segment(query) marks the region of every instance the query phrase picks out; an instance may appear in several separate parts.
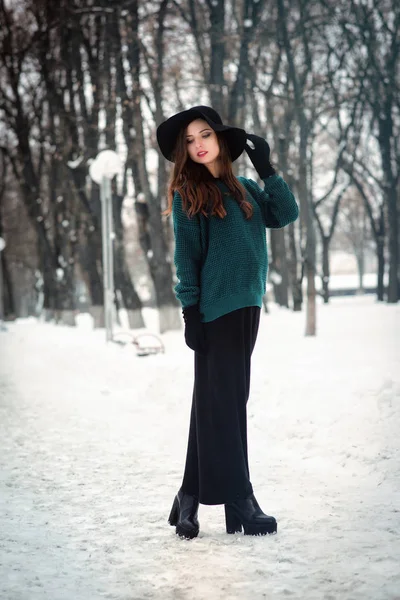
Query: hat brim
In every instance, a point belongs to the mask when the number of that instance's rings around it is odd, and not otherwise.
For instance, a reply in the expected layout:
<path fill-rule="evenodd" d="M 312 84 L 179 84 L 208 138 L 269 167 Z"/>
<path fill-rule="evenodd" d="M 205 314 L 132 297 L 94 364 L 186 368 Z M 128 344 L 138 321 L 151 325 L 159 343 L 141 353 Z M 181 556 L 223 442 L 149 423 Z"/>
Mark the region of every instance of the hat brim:
<path fill-rule="evenodd" d="M 158 144 L 163 155 L 169 161 L 174 162 L 174 151 L 177 138 L 180 131 L 183 127 L 187 127 L 189 123 L 198 118 L 204 119 L 214 131 L 223 133 L 226 140 L 232 162 L 236 160 L 243 152 L 245 148 L 247 137 L 245 130 L 240 128 L 217 123 L 210 119 L 208 115 L 196 108 L 192 108 L 181 112 L 171 117 L 159 125 L 157 129 L 157 138 Z"/>

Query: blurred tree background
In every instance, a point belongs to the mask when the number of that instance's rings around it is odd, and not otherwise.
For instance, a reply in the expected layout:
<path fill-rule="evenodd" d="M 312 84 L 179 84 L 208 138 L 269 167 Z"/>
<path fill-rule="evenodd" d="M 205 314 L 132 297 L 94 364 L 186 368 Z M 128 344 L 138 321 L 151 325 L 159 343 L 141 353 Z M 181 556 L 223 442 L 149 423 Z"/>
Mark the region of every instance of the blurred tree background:
<path fill-rule="evenodd" d="M 282 230 L 269 232 L 270 256 L 270 281 L 275 302 L 306 313 L 306 334 L 315 334 L 316 294 L 329 303 L 332 253 L 354 254 L 361 290 L 364 273 L 373 269 L 376 275 L 373 287 L 379 301 L 398 302 L 400 291 L 399 238 L 400 190 L 400 3 L 395 0 L 0 0 L 0 235 L 8 243 L 1 253 L 5 318 L 38 316 L 73 326 L 78 310 L 90 310 L 96 326 L 104 326 L 99 186 L 89 178 L 89 166 L 99 151 L 108 148 L 119 152 L 124 172 L 113 180 L 115 274 L 116 304 L 128 311 L 130 327 L 143 327 L 142 306 L 152 305 L 159 309 L 161 332 L 180 326 L 179 307 L 174 297 L 173 239 L 170 220 L 163 218 L 169 166 L 159 152 L 155 137 L 156 125 L 172 114 L 196 104 L 212 104 L 226 121 L 268 138 L 274 164 L 296 193 L 302 211 L 299 221 Z M 257 178 L 245 154 L 234 164 L 238 174 Z"/>

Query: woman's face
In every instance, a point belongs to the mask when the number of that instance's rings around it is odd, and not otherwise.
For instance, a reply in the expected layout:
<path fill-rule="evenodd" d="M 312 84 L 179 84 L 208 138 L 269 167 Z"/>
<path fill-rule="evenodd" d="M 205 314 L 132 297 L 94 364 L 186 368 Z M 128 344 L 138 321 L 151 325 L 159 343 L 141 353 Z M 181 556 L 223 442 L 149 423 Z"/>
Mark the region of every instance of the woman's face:
<path fill-rule="evenodd" d="M 216 133 L 208 124 L 205 120 L 200 119 L 196 119 L 189 124 L 186 131 L 186 142 L 189 156 L 193 161 L 205 165 L 212 172 L 213 172 L 220 152 L 218 140 Z"/>

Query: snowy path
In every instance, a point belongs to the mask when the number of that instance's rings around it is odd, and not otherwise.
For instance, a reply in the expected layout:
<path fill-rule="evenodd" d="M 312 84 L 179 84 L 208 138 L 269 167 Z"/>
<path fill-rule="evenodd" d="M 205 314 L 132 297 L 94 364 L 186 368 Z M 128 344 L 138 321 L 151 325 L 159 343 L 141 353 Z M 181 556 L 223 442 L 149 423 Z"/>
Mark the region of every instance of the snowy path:
<path fill-rule="evenodd" d="M 223 507 L 200 507 L 201 536 L 192 542 L 180 541 L 166 522 L 173 498 L 179 486 L 185 454 L 192 382 L 192 354 L 184 347 L 180 333 L 164 335 L 167 354 L 137 359 L 131 347 L 104 346 L 103 334 L 28 322 L 11 325 L 0 337 L 0 600 L 252 600 L 289 598 L 311 600 L 400 600 L 400 306 L 378 306 L 372 298 L 335 299 L 330 307 L 319 306 L 318 338 L 303 337 L 304 316 L 273 308 L 272 314 L 263 318 L 253 363 L 252 393 L 249 405 L 249 447 L 253 486 L 261 506 L 279 519 L 278 535 L 264 538 L 229 536 L 224 532 Z"/>

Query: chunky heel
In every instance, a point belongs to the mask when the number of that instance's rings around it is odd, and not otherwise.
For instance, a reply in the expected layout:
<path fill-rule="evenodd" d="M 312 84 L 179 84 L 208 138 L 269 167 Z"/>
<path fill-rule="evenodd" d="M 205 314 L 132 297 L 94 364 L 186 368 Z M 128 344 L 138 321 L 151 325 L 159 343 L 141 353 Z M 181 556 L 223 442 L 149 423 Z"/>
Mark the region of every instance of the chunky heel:
<path fill-rule="evenodd" d="M 177 522 L 178 522 L 179 512 L 179 504 L 178 499 L 179 498 L 175 497 L 170 514 L 168 519 L 168 523 L 172 526 L 176 526 Z"/>
<path fill-rule="evenodd" d="M 235 513 L 235 511 L 229 506 L 225 504 L 225 512 L 226 530 L 228 534 L 233 534 L 242 531 L 242 525 L 240 520 Z"/>

